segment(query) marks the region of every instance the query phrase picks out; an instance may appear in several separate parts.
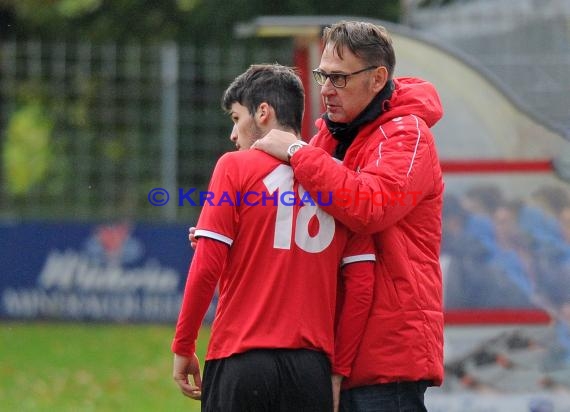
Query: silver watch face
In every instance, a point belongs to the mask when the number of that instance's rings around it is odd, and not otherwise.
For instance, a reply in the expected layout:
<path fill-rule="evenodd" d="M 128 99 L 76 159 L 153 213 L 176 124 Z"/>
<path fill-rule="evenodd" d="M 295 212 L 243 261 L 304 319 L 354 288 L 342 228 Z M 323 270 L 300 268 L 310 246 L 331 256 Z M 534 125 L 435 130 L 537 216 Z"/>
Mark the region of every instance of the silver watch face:
<path fill-rule="evenodd" d="M 294 143 L 289 146 L 288 151 L 289 156 L 292 156 L 298 149 L 302 147 L 302 145 L 298 143 Z"/>

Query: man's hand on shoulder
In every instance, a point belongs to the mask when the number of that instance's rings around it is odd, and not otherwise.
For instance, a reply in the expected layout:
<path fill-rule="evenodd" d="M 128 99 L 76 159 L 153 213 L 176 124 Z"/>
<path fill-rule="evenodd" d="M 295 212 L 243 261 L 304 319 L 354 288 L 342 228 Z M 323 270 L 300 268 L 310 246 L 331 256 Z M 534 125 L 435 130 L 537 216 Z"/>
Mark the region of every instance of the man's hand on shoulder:
<path fill-rule="evenodd" d="M 287 151 L 290 145 L 298 141 L 298 138 L 295 134 L 275 129 L 273 129 L 262 138 L 258 140 L 253 144 L 252 148 L 264 151 L 272 156 L 284 161 L 288 161 L 288 155 Z"/>

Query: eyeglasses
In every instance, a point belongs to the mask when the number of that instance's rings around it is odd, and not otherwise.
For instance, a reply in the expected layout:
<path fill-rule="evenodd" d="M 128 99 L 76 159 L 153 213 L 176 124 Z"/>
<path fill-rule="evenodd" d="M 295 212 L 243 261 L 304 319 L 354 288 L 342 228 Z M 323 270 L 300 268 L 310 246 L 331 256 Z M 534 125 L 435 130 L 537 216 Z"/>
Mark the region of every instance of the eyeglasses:
<path fill-rule="evenodd" d="M 350 73 L 346 74 L 340 73 L 331 73 L 329 74 L 318 69 L 314 69 L 312 72 L 315 80 L 319 85 L 323 86 L 328 78 L 335 88 L 344 88 L 347 82 L 347 78 L 361 73 L 367 71 L 378 68 L 380 66 L 367 66 L 369 67 Z"/>

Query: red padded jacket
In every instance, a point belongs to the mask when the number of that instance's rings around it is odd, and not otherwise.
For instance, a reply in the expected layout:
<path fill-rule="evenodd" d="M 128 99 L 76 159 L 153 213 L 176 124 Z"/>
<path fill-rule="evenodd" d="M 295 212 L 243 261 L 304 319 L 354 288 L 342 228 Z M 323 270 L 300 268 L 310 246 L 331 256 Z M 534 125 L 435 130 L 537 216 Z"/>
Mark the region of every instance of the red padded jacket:
<path fill-rule="evenodd" d="M 349 378 L 344 381 L 344 388 L 400 381 L 430 380 L 435 385 L 441 385 L 443 378 L 443 336 L 442 279 L 439 258 L 441 238 L 441 218 L 444 184 L 435 144 L 430 128 L 444 115 L 440 99 L 432 84 L 417 78 L 399 78 L 394 80 L 395 88 L 388 109 L 372 122 L 362 127 L 346 153 L 342 168 L 330 157 L 337 143 L 321 118 L 317 122 L 318 132 L 307 147 L 297 152 L 290 160 L 296 177 L 314 198 L 323 193 L 332 193 L 333 202 L 323 208 L 355 232 L 373 234 L 377 255 L 373 307 Z"/>

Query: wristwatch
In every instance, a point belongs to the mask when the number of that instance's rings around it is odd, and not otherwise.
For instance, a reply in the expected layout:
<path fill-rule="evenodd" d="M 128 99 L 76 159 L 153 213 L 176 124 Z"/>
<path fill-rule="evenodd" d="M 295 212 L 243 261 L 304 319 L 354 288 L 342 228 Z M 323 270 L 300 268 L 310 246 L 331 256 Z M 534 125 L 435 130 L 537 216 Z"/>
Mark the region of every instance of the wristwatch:
<path fill-rule="evenodd" d="M 287 152 L 287 159 L 289 162 L 291 158 L 294 153 L 298 150 L 304 146 L 308 145 L 307 143 L 301 140 L 297 140 L 297 141 L 293 143 L 288 147 Z"/>

